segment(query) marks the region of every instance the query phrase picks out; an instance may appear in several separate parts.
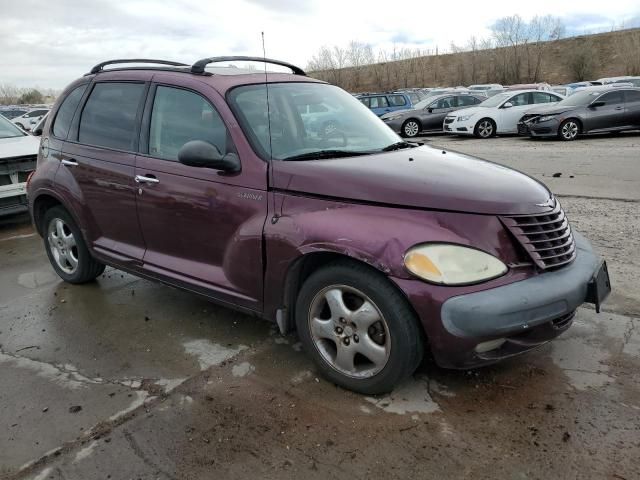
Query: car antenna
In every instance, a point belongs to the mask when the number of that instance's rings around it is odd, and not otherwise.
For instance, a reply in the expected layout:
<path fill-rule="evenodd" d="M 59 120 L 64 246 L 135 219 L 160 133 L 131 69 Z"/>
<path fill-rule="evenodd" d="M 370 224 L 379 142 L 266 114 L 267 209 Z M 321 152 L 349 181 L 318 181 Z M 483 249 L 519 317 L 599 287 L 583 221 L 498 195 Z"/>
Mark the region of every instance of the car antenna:
<path fill-rule="evenodd" d="M 268 133 L 269 141 L 269 184 L 273 179 L 273 164 L 272 141 L 272 137 L 270 117 L 270 105 L 268 81 L 265 41 L 264 30 L 261 34 L 263 54 L 264 63 L 265 87 L 266 94 L 267 114 Z M 276 210 L 276 203 L 275 196 L 273 196 L 273 216 L 271 220 L 272 224 L 275 224 L 278 220 L 279 216 Z"/>

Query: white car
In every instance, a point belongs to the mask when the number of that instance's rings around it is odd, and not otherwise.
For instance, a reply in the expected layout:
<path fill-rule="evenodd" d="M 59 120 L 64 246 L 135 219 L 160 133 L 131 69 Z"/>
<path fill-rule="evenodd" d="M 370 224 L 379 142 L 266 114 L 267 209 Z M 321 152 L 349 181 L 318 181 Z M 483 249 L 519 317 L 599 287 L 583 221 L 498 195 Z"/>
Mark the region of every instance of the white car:
<path fill-rule="evenodd" d="M 26 133 L 1 115 L 0 118 L 0 216 L 27 211 L 26 180 L 28 176 L 36 167 L 36 159 L 39 147 L 39 139 Z"/>
<path fill-rule="evenodd" d="M 446 133 L 461 135 L 474 135 L 479 138 L 488 138 L 500 134 L 517 134 L 517 123 L 526 111 L 537 105 L 561 101 L 565 97 L 556 93 L 537 90 L 524 90 L 522 91 L 511 91 L 498 94 L 489 98 L 477 106 L 452 112 L 444 118 L 443 128 Z"/>
<path fill-rule="evenodd" d="M 473 93 L 486 91 L 493 90 L 504 90 L 504 87 L 500 84 L 478 84 L 474 85 L 470 85 L 467 89 Z"/>
<path fill-rule="evenodd" d="M 41 118 L 49 112 L 49 109 L 37 108 L 39 109 L 33 109 L 22 115 L 14 118 L 11 121 L 16 125 L 26 131 L 30 131 L 40 120 Z"/>

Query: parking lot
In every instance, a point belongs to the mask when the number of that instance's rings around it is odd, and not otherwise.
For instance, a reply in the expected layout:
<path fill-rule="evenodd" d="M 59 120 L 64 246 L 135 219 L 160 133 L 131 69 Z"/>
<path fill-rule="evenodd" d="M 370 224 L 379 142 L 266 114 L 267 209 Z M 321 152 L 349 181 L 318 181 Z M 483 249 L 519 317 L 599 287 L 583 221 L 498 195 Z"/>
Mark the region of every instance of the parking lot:
<path fill-rule="evenodd" d="M 640 473 L 640 261 L 640 133 L 631 133 L 564 142 L 505 137 L 483 140 L 442 136 L 426 137 L 428 145 L 474 155 L 524 171 L 543 181 L 558 195 L 575 229 L 584 233 L 609 264 L 614 290 L 599 316 L 590 306 L 579 309 L 573 328 L 553 342 L 526 355 L 474 371 L 446 371 L 426 360 L 411 380 L 384 397 L 367 397 L 342 390 L 319 377 L 294 334 L 282 338 L 273 325 L 207 302 L 193 295 L 108 268 L 97 282 L 75 287 L 61 282 L 50 266 L 40 239 L 24 217 L 5 220 L 0 227 L 0 418 L 0 477 L 44 479 L 134 478 L 149 479 L 204 478 L 511 478 L 515 479 L 580 478 L 639 479 Z"/>

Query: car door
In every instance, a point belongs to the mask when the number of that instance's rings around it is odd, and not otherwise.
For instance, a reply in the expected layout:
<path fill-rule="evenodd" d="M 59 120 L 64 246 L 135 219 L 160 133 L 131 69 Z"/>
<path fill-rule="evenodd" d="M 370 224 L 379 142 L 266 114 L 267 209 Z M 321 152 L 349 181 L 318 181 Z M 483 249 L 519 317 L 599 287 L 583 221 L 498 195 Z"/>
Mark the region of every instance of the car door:
<path fill-rule="evenodd" d="M 112 258 L 116 263 L 136 265 L 141 261 L 144 250 L 144 244 L 135 210 L 136 186 L 134 181 L 135 153 L 137 149 L 139 123 L 148 82 L 141 81 L 101 81 L 92 84 L 90 93 L 80 112 L 76 114 L 67 140 L 62 148 L 61 165 L 56 174 L 56 184 L 68 187 L 68 194 L 82 219 L 81 225 L 88 243 L 97 253 Z M 55 135 L 58 116 L 52 129 Z"/>
<path fill-rule="evenodd" d="M 503 133 L 517 133 L 517 124 L 520 118 L 523 116 L 524 112 L 530 108 L 532 103 L 532 97 L 531 92 L 523 92 L 513 96 L 498 109 L 497 120 L 496 118 L 497 131 Z M 505 106 L 510 103 L 511 107 Z"/>
<path fill-rule="evenodd" d="M 607 130 L 618 128 L 625 124 L 625 108 L 623 91 L 617 91 L 608 92 L 595 99 L 588 108 L 585 121 L 585 131 L 591 131 Z M 600 104 L 601 101 L 605 104 Z"/>
<path fill-rule="evenodd" d="M 624 90 L 625 102 L 625 125 L 631 127 L 640 128 L 640 90 Z"/>
<path fill-rule="evenodd" d="M 249 173 L 225 174 L 215 169 L 189 166 L 178 162 L 178 152 L 190 140 L 203 140 L 213 145 L 223 154 L 237 155 L 236 147 L 219 111 L 196 81 L 193 88 L 187 89 L 165 84 L 154 85 L 150 91 L 145 109 L 141 152 L 136 161 L 136 177 L 139 182 L 137 198 L 137 211 L 146 246 L 143 269 L 161 275 L 170 281 L 211 296 L 222 302 L 229 302 L 254 310 L 260 310 L 262 302 L 262 230 L 267 213 L 266 169 L 263 176 L 263 189 L 245 187 Z"/>
<path fill-rule="evenodd" d="M 446 96 L 440 98 L 428 105 L 422 118 L 424 118 L 423 123 L 423 130 L 441 130 L 445 116 L 450 112 L 456 110 L 455 100 L 454 96 Z"/>

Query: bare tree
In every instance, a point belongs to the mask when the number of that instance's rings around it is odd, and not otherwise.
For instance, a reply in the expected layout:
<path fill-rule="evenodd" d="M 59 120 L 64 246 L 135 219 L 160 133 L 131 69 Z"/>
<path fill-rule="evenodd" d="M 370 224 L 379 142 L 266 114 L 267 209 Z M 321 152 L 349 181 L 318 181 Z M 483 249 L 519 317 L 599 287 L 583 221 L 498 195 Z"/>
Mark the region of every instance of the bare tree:
<path fill-rule="evenodd" d="M 18 103 L 19 98 L 23 92 L 20 88 L 10 84 L 0 84 L 0 104 L 5 105 L 9 105 Z"/>
<path fill-rule="evenodd" d="M 620 52 L 623 59 L 624 59 L 626 74 L 634 76 L 640 75 L 640 31 L 634 31 L 625 35 L 620 43 Z"/>
<path fill-rule="evenodd" d="M 588 37 L 580 37 L 575 40 L 577 44 L 575 48 L 568 51 L 567 60 L 568 65 L 573 77 L 577 81 L 583 81 L 592 77 L 595 67 L 595 63 L 593 53 L 593 45 L 591 39 Z"/>

